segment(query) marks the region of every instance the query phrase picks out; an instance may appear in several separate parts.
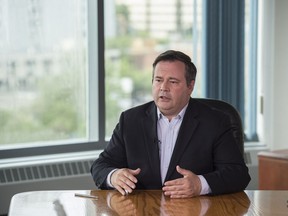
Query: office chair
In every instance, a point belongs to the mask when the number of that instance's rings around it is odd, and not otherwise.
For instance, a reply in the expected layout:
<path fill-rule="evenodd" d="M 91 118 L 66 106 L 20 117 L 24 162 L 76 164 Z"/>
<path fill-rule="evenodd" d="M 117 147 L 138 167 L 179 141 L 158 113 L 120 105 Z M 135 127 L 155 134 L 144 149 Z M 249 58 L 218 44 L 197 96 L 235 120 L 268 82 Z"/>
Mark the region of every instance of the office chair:
<path fill-rule="evenodd" d="M 199 98 L 195 98 L 195 100 L 196 100 L 207 105 L 213 109 L 215 109 L 223 112 L 227 114 L 230 118 L 231 124 L 233 128 L 233 134 L 239 148 L 243 156 L 244 156 L 244 134 L 242 125 L 242 121 L 239 112 L 230 104 L 221 100 L 213 99 Z"/>

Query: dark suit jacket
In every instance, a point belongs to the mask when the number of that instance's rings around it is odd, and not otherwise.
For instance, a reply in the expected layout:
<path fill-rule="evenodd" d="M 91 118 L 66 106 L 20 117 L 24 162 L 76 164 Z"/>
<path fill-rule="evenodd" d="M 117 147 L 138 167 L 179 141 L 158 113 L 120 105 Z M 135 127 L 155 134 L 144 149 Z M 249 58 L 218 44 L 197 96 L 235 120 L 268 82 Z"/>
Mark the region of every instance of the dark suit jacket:
<path fill-rule="evenodd" d="M 207 181 L 211 189 L 213 194 L 229 193 L 244 190 L 248 184 L 250 180 L 248 169 L 244 162 L 243 157 L 233 137 L 229 117 L 223 113 L 212 109 L 195 99 L 191 98 L 181 125 L 166 177 L 166 181 L 182 177 L 176 170 L 176 165 L 189 170 L 198 175 L 203 175 Z M 91 172 L 96 186 L 102 189 L 107 189 L 106 180 L 108 173 L 116 168 L 128 168 L 132 169 L 141 168 L 141 172 L 137 176 L 138 182 L 135 189 L 161 189 L 160 165 L 157 132 L 157 109 L 154 102 L 150 102 L 143 105 L 133 108 L 122 113 L 108 145 L 93 164 L 91 168 Z"/>

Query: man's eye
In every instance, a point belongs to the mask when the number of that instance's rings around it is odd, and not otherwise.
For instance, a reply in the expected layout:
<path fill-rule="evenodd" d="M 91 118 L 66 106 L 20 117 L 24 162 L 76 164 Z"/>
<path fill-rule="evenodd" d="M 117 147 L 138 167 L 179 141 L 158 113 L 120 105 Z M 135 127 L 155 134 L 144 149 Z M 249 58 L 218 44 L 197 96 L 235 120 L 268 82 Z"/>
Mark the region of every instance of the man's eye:
<path fill-rule="evenodd" d="M 175 84 L 179 82 L 176 81 L 170 81 L 170 83 Z"/>

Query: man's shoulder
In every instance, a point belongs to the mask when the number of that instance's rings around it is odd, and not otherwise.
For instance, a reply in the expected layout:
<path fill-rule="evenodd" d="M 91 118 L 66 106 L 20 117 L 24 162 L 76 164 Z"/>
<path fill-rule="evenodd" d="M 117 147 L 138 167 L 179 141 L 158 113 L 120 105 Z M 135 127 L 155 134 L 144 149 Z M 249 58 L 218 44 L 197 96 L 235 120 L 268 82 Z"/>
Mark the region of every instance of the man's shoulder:
<path fill-rule="evenodd" d="M 193 107 L 192 109 L 197 112 L 200 116 L 203 116 L 209 118 L 222 118 L 225 116 L 227 116 L 227 113 L 214 103 L 213 100 L 209 99 L 205 100 L 205 99 L 204 99 L 195 98 L 191 99 L 191 107 Z"/>

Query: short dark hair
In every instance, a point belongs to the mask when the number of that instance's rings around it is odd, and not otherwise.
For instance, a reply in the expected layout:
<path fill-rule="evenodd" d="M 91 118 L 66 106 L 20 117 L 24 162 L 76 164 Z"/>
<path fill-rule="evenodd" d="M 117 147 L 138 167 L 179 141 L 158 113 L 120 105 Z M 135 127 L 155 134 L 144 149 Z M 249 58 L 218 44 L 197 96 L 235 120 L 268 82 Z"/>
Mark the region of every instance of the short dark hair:
<path fill-rule="evenodd" d="M 167 50 L 161 54 L 154 60 L 153 65 L 153 69 L 152 80 L 154 77 L 154 71 L 156 66 L 158 62 L 163 61 L 175 61 L 177 60 L 182 62 L 185 64 L 185 68 L 186 72 L 185 76 L 187 84 L 188 86 L 191 82 L 191 81 L 196 79 L 197 69 L 196 67 L 191 60 L 191 58 L 187 55 L 182 52 L 173 50 Z"/>

